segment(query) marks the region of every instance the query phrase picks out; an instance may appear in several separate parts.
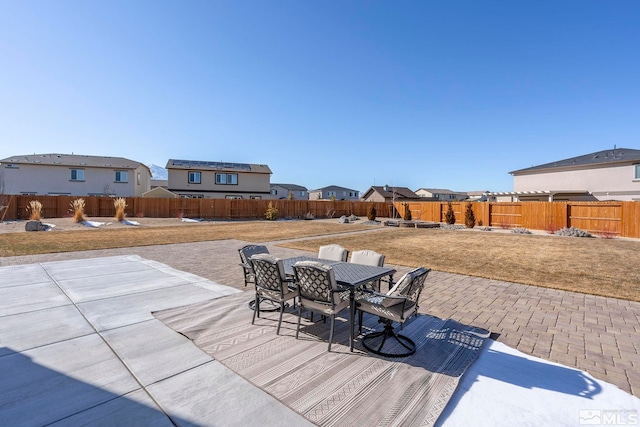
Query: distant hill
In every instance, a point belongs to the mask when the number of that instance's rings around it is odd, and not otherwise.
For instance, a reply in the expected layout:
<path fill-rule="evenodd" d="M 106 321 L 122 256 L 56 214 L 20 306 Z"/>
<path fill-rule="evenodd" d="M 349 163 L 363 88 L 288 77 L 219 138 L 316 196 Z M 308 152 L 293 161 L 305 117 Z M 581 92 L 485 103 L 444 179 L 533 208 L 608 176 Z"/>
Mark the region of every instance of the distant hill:
<path fill-rule="evenodd" d="M 155 180 L 167 180 L 168 178 L 168 171 L 164 168 L 160 166 L 152 164 L 148 165 L 148 166 L 152 174 L 152 179 Z"/>

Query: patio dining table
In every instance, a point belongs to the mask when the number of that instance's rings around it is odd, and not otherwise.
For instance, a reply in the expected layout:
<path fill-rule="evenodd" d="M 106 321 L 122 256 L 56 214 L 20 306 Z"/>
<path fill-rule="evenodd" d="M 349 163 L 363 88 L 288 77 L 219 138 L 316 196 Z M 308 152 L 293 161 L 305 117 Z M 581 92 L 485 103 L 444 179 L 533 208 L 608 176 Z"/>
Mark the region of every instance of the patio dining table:
<path fill-rule="evenodd" d="M 336 281 L 338 284 L 350 290 L 350 351 L 353 351 L 354 341 L 355 305 L 355 291 L 363 285 L 369 282 L 388 276 L 391 284 L 393 276 L 396 272 L 394 268 L 365 265 L 340 261 L 327 260 L 308 256 L 299 256 L 297 257 L 283 259 L 285 274 L 293 276 L 293 265 L 300 261 L 312 261 L 321 262 L 329 265 L 333 268 Z"/>

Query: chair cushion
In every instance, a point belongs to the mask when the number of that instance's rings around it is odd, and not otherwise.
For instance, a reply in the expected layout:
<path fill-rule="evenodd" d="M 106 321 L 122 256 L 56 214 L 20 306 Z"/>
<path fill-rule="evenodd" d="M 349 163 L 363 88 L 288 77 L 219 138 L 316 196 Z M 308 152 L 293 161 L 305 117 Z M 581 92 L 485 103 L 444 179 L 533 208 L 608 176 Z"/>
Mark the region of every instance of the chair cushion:
<path fill-rule="evenodd" d="M 293 298 L 299 295 L 298 289 L 292 290 L 288 287 L 283 294 L 282 299 L 280 296 L 280 292 L 276 291 L 269 290 L 264 288 L 257 288 L 256 292 L 260 297 L 267 298 L 274 301 L 281 302 L 286 301 Z"/>
<path fill-rule="evenodd" d="M 323 259 L 337 261 L 346 261 L 348 256 L 348 251 L 340 245 L 333 244 L 329 245 L 323 246 L 319 248 L 318 258 Z"/>
<path fill-rule="evenodd" d="M 385 257 L 383 255 L 371 250 L 352 251 L 350 262 L 353 263 L 366 265 L 377 266 L 383 266 Z"/>
<path fill-rule="evenodd" d="M 307 299 L 300 297 L 300 305 L 304 308 L 323 314 L 331 316 L 336 314 L 345 309 L 349 307 L 349 299 L 343 300 L 335 304 L 335 308 L 332 310 L 331 304 Z"/>

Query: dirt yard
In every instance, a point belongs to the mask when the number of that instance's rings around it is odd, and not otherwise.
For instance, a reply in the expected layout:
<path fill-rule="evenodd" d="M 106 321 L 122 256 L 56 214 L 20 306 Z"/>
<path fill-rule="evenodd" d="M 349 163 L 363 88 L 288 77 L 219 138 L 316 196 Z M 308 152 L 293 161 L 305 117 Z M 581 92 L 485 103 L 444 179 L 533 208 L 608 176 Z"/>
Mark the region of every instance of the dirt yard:
<path fill-rule="evenodd" d="M 208 221 L 196 222 L 184 222 L 178 218 L 146 218 L 127 218 L 128 221 L 140 223 L 137 227 L 153 227 L 176 226 L 183 224 L 212 224 Z M 72 218 L 46 218 L 41 220 L 42 223 L 54 225 L 49 232 L 63 231 L 86 230 L 94 228 L 81 223 L 74 222 Z M 106 229 L 130 228 L 135 226 L 126 224 L 119 222 L 113 217 L 86 217 L 87 221 L 105 223 L 97 228 Z M 24 220 L 8 221 L 0 222 L 0 234 L 4 233 L 25 232 L 25 226 L 28 221 Z"/>

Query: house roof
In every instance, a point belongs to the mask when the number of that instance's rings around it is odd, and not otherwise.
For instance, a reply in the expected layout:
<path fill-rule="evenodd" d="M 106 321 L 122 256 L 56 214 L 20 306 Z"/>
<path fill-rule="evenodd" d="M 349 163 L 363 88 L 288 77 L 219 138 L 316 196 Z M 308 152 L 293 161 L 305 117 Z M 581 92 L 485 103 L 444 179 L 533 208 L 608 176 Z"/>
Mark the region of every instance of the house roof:
<path fill-rule="evenodd" d="M 614 148 L 584 155 L 526 168 L 508 172 L 511 174 L 516 174 L 549 169 L 573 167 L 579 168 L 585 166 L 640 161 L 640 150 L 624 148 Z"/>
<path fill-rule="evenodd" d="M 458 192 L 447 189 L 426 188 L 421 188 L 416 191 L 418 191 L 423 190 L 431 193 L 444 194 L 466 194 L 466 192 Z"/>
<path fill-rule="evenodd" d="M 355 191 L 357 192 L 358 190 L 351 189 L 334 185 L 324 187 L 313 190 L 309 190 L 314 192 L 321 191 Z"/>
<path fill-rule="evenodd" d="M 267 165 L 259 164 L 238 163 L 210 161 L 190 160 L 169 159 L 165 168 L 168 169 L 191 169 L 206 170 L 227 171 L 251 173 L 266 173 L 271 174 L 272 172 Z"/>
<path fill-rule="evenodd" d="M 367 198 L 372 192 L 376 192 L 385 198 L 408 199 L 419 199 L 420 197 L 408 188 L 406 187 L 375 186 L 371 186 L 370 189 L 365 192 L 363 198 Z"/>
<path fill-rule="evenodd" d="M 294 184 L 273 183 L 270 184 L 271 187 L 277 186 L 293 191 L 307 191 L 306 187 Z"/>
<path fill-rule="evenodd" d="M 64 166 L 75 166 L 105 168 L 128 169 L 135 169 L 141 166 L 149 169 L 147 166 L 139 162 L 120 157 L 97 156 L 52 153 L 49 154 L 17 155 L 0 160 L 0 163 L 21 164 L 34 164 Z"/>

